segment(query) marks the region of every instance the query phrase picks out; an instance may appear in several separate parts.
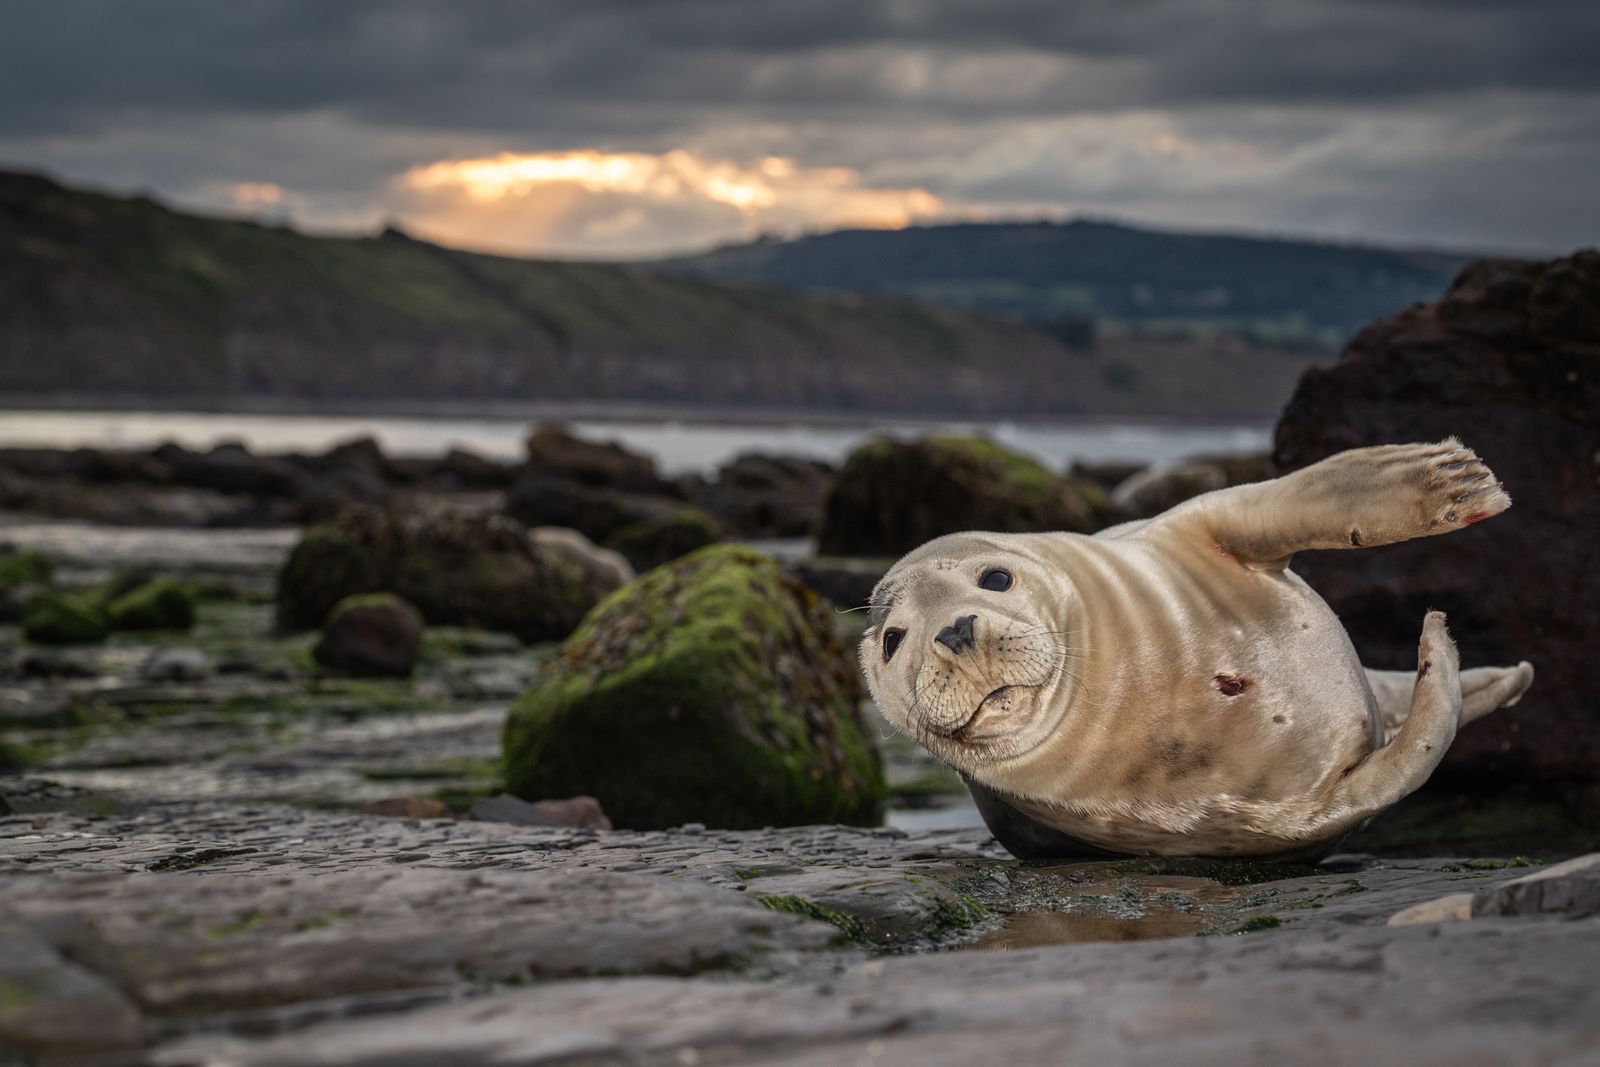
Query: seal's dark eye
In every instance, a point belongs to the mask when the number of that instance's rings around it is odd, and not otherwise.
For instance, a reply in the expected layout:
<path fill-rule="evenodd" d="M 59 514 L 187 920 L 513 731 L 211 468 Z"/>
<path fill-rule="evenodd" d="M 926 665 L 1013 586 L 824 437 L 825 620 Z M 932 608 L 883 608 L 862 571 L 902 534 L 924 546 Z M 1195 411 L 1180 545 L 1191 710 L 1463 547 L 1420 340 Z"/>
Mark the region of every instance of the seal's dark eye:
<path fill-rule="evenodd" d="M 1011 587 L 1013 579 L 1010 573 L 1003 569 L 995 568 L 984 572 L 979 581 L 980 587 L 989 591 L 1002 592 L 1006 591 Z"/>
<path fill-rule="evenodd" d="M 904 630 L 899 628 L 886 630 L 883 639 L 883 657 L 885 662 L 890 660 L 899 646 L 904 636 Z"/>

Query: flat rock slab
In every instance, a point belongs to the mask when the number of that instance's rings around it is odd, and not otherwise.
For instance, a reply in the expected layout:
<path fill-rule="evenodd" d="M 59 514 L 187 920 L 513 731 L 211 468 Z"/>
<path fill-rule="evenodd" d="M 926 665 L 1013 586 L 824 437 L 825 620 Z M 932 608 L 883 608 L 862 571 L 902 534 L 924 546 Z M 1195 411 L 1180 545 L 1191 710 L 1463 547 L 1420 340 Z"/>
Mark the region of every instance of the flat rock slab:
<path fill-rule="evenodd" d="M 222 574 L 230 577 L 259 575 L 265 585 L 301 535 L 298 528 L 185 529 L 167 526 L 157 527 L 111 526 L 85 522 L 53 521 L 10 514 L 0 516 L 0 539 L 17 547 L 41 549 L 66 567 L 98 572 L 125 566 L 144 565 L 197 574 Z"/>
<path fill-rule="evenodd" d="M 796 869 L 806 864 L 873 866 L 894 864 L 929 865 L 1005 855 L 984 831 L 905 831 L 896 829 L 819 826 L 746 831 L 696 830 L 639 832 L 510 825 L 505 823 L 422 821 L 309 810 L 286 805 L 196 802 L 154 805 L 106 817 L 36 809 L 31 818 L 0 819 L 0 873 L 51 871 L 141 871 L 203 853 L 210 855 L 187 865 L 218 873 L 266 872 L 286 865 L 332 871 L 403 862 L 438 867 L 525 870 L 583 867 L 689 875 L 715 882 L 743 884 L 738 873 Z M 61 793 L 61 806 L 69 809 L 76 794 Z M 0 794 L 12 791 L 0 777 Z"/>
<path fill-rule="evenodd" d="M 56 782 L 155 802 L 199 798 L 220 801 L 246 801 L 264 796 L 295 799 L 302 802 L 358 804 L 390 798 L 407 789 L 426 790 L 442 784 L 431 775 L 455 761 L 487 763 L 496 751 L 505 709 L 489 707 L 447 712 L 403 712 L 359 718 L 352 722 L 304 724 L 247 716 L 228 718 L 205 708 L 163 719 L 160 728 L 99 732 L 63 758 L 71 767 L 50 766 L 41 772 Z"/>
<path fill-rule="evenodd" d="M 0 794 L 29 797 L 28 809 L 0 819 L 0 924 L 8 951 L 0 962 L 0 1044 L 58 1063 L 531 1062 L 571 1056 L 596 1062 L 849 1062 L 874 1058 L 937 1063 L 987 1062 L 997 1056 L 1058 1061 L 1067 1049 L 1136 1062 L 1183 1055 L 1198 1062 L 1251 1062 L 1252 1034 L 1268 1062 L 1312 1042 L 1353 1061 L 1391 1053 L 1425 1029 L 1431 1059 L 1504 1061 L 1509 1046 L 1483 1038 L 1493 1020 L 1551 1063 L 1588 1040 L 1600 922 L 1481 918 L 1444 927 L 1385 928 L 1389 916 L 1422 902 L 1507 881 L 1510 863 L 1423 861 L 1346 864 L 1335 869 L 1163 860 L 1025 865 L 1007 857 L 983 831 L 913 831 L 825 826 L 742 831 L 619 832 L 402 818 L 201 801 L 117 811 L 73 791 L 8 781 Z M 1006 950 L 867 956 L 960 945 Z"/>
<path fill-rule="evenodd" d="M 772 982 L 630 979 L 568 982 L 420 1009 L 400 1019 L 339 1020 L 260 1042 L 224 1037 L 199 1038 L 160 1049 L 151 1059 L 158 1064 L 484 1065 L 580 1062 L 586 1064 L 914 1064 L 925 1067 L 987 1063 L 1212 1064 L 1330 1063 L 1583 1064 L 1600 1054 L 1600 989 L 1594 981 L 1600 920 L 1573 924 L 1476 923 L 1397 931 L 1368 927 L 1276 936 L 1063 947 L 1005 954 L 949 953 L 865 962 L 827 980 Z"/>
<path fill-rule="evenodd" d="M 1154 912 L 1189 916 L 1191 932 L 1226 933 L 1253 919 L 1288 928 L 1383 922 L 1406 907 L 1507 879 L 1506 863 L 1393 860 L 1349 870 L 1228 862 L 1143 860 L 1040 864 L 1015 862 L 982 830 L 909 830 L 822 826 L 743 831 L 702 830 L 643 832 L 524 826 L 485 822 L 386 818 L 275 805 L 165 804 L 119 813 L 69 790 L 29 787 L 38 798 L 26 815 L 0 819 L 0 873 L 201 871 L 211 874 L 246 874 L 297 870 L 325 873 L 391 869 L 395 864 L 454 870 L 547 871 L 600 870 L 684 878 L 767 899 L 770 906 L 828 918 L 881 948 L 974 938 L 1017 915 L 1045 912 L 1134 922 Z M 1089 939 L 1149 936 L 1131 926 Z M 0 778 L 0 793 L 20 793 Z"/>
<path fill-rule="evenodd" d="M 48 1050 L 51 1034 L 68 1037 L 91 1015 L 119 1021 L 113 1033 L 137 1048 L 146 1033 L 271 1019 L 272 1029 L 338 1004 L 341 1011 L 439 999 L 498 984 L 597 974 L 687 974 L 742 965 L 771 952 L 817 949 L 839 939 L 837 930 L 698 883 L 586 869 L 519 873 L 426 869 L 390 864 L 388 868 L 316 875 L 290 867 L 263 874 L 26 875 L 9 878 L 0 908 L 0 927 L 20 934 L 30 953 L 0 963 L 0 979 L 12 992 L 0 1008 L 0 1041 Z"/>
<path fill-rule="evenodd" d="M 1589 854 L 1550 867 L 1478 893 L 1472 903 L 1472 915 L 1557 915 L 1576 918 L 1600 914 L 1600 854 Z"/>

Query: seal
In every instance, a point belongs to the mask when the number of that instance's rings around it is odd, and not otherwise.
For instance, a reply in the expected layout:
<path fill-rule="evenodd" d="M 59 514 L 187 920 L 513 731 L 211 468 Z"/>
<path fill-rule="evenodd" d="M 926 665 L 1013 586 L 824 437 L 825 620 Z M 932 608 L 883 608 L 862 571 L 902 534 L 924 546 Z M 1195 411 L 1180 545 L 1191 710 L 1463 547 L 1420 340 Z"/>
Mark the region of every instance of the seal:
<path fill-rule="evenodd" d="M 1311 856 L 1330 851 L 1342 837 L 1423 784 L 1443 757 L 1459 725 L 1516 702 L 1533 682 L 1532 666 L 1462 670 L 1442 612 L 1423 619 L 1416 672 L 1366 671 L 1336 615 L 1287 565 L 1299 550 L 1372 547 L 1453 531 L 1502 513 L 1512 502 L 1488 467 L 1453 438 L 1438 443 L 1383 446 L 1345 452 L 1278 479 L 1208 492 L 1153 518 L 1112 527 L 1095 535 L 964 533 L 937 538 L 899 560 L 874 589 L 860 655 L 869 690 L 888 721 L 963 775 L 996 839 L 1019 857 L 1126 855 Z"/>

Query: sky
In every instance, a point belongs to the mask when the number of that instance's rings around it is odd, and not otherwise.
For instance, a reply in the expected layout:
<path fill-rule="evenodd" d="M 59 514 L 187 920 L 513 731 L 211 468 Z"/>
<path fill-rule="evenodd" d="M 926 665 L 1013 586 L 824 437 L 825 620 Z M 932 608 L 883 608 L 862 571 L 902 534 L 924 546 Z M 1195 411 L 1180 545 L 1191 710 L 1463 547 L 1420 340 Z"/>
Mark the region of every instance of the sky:
<path fill-rule="evenodd" d="M 386 223 L 454 245 L 525 255 L 641 259 L 769 234 L 976 219 L 1108 217 L 1169 228 L 1287 234 L 1466 250 L 1556 254 L 1600 240 L 1600 3 L 1498 0 L 204 0 L 5 0 L 0 6 L 0 164 L 116 191 L 145 191 L 176 205 L 292 222 L 315 231 L 372 230 Z"/>

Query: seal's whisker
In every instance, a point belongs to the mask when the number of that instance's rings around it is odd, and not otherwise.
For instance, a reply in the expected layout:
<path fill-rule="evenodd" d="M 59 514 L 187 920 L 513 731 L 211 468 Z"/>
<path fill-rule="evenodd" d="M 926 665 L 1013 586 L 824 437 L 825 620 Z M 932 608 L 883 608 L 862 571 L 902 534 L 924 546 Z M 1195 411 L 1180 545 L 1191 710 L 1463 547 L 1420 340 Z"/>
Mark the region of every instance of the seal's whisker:
<path fill-rule="evenodd" d="M 1025 631 L 1020 636 L 1030 637 L 1041 636 L 1070 637 L 1089 632 L 1085 629 L 1071 630 L 1057 630 L 1039 627 Z"/>

